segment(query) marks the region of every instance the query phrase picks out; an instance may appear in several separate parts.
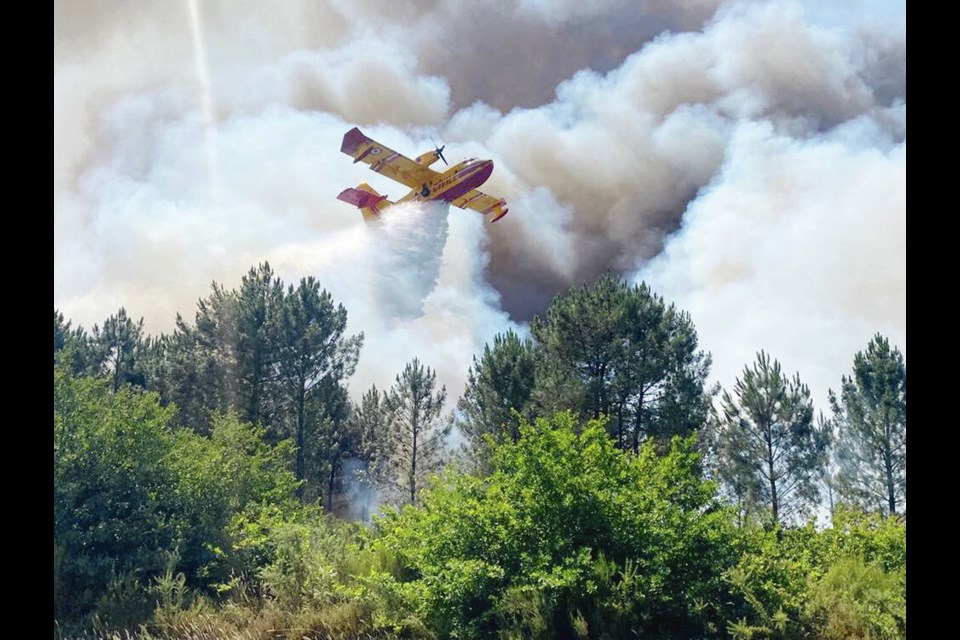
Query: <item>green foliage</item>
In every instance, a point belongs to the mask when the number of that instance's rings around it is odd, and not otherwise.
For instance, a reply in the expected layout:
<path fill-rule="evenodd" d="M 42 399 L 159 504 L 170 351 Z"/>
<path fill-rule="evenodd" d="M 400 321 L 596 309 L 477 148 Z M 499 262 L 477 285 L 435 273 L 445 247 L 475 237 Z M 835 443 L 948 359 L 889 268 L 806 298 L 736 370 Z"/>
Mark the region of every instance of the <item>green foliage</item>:
<path fill-rule="evenodd" d="M 82 327 L 71 328 L 72 322 L 65 319 L 62 313 L 54 309 L 54 365 L 64 366 L 74 374 L 96 373 L 99 367 L 92 348 L 91 341 Z"/>
<path fill-rule="evenodd" d="M 302 521 L 280 526 L 271 534 L 272 560 L 260 573 L 270 605 L 291 613 L 313 611 L 320 613 L 347 609 L 353 612 L 356 627 L 374 632 L 378 638 L 382 632 L 401 637 L 423 637 L 432 636 L 416 615 L 413 606 L 424 598 L 419 585 L 401 583 L 397 578 L 401 571 L 394 556 L 386 549 L 371 547 L 368 532 L 357 525 L 341 522 L 328 515 L 310 512 Z"/>
<path fill-rule="evenodd" d="M 854 358 L 853 375 L 842 379 L 842 388 L 840 400 L 831 390 L 830 398 L 838 428 L 837 458 L 839 463 L 837 486 L 842 499 L 866 509 L 883 508 L 889 513 L 895 513 L 905 504 L 906 482 L 906 367 L 900 350 L 891 347 L 887 339 L 878 334 L 870 342 L 865 352 L 858 352 Z"/>
<path fill-rule="evenodd" d="M 207 436 L 211 430 L 211 416 L 218 411 L 226 411 L 229 406 L 228 398 L 235 395 L 235 390 L 230 386 L 228 373 L 233 366 L 232 343 L 224 317 L 233 308 L 232 299 L 214 282 L 211 297 L 199 301 L 195 326 L 190 326 L 178 313 L 174 332 L 159 339 L 161 347 L 154 373 L 148 380 L 149 387 L 159 392 L 164 401 L 179 408 L 174 422 L 179 426 L 187 427 Z"/>
<path fill-rule="evenodd" d="M 471 443 L 477 453 L 481 454 L 486 448 L 486 437 L 490 435 L 497 443 L 508 439 L 515 442 L 519 439 L 519 424 L 521 418 L 532 419 L 532 397 L 535 380 L 535 353 L 533 343 L 508 330 L 505 334 L 495 335 L 493 346 L 485 345 L 482 358 L 478 361 L 475 356 L 469 372 L 465 392 L 458 404 L 459 415 L 458 428 Z"/>
<path fill-rule="evenodd" d="M 764 353 L 724 399 L 724 413 L 704 435 L 727 491 L 750 509 L 769 500 L 775 522 L 735 526 L 733 510 L 720 504 L 714 484 L 703 479 L 693 437 L 679 438 L 703 424 L 710 395 L 703 390 L 710 358 L 698 350 L 692 322 L 641 284 L 633 287 L 610 275 L 558 298 L 533 329 L 534 343 L 511 332 L 497 336 L 471 368 L 460 408 L 461 429 L 483 455 L 483 478 L 450 468 L 422 491 L 439 468 L 450 423 L 439 415 L 446 396 L 433 371 L 413 359 L 386 395 L 374 387 L 353 407 L 344 383 L 356 364 L 362 336 L 345 337 L 346 312 L 310 277 L 286 289 L 266 262 L 249 272 L 236 292 L 214 285 L 191 326 L 178 316 L 174 334 L 150 339 L 122 308 L 89 336 L 54 310 L 54 596 L 58 638 L 75 628 L 96 637 L 183 638 L 625 638 L 905 638 L 905 519 L 881 516 L 905 506 L 905 369 L 901 354 L 878 335 L 858 357 L 834 405 L 834 421 L 813 426 L 809 393 L 797 378 L 786 379 Z M 339 521 L 296 499 L 298 490 L 330 507 L 347 456 L 364 460 L 367 479 L 401 496 L 402 510 L 387 509 L 372 530 Z M 778 524 L 814 497 L 829 423 L 837 425 L 840 504 L 829 528 Z M 531 423 L 533 414 L 572 408 Z"/>
<path fill-rule="evenodd" d="M 713 603 L 724 602 L 721 570 L 734 562 L 729 543 L 732 533 L 728 515 L 715 504 L 713 487 L 698 478 L 698 459 L 691 440 L 677 440 L 666 457 L 657 456 L 650 444 L 637 457 L 625 455 L 607 435 L 603 422 L 592 421 L 581 430 L 571 414 L 558 414 L 551 423 L 541 419 L 534 425 L 522 424 L 519 442 L 503 444 L 494 451 L 494 471 L 486 480 L 452 472 L 425 495 L 422 508 L 392 512 L 377 523 L 384 536 L 377 543 L 395 552 L 409 568 L 408 577 L 426 586 L 425 613 L 442 633 L 461 638 L 488 637 L 498 630 L 506 636 L 551 637 L 587 628 L 598 637 L 618 637 L 641 631 L 664 635 L 702 632 L 706 623 L 719 620 Z"/>
<path fill-rule="evenodd" d="M 271 318 L 274 344 L 275 377 L 283 405 L 287 410 L 287 432 L 294 436 L 297 447 L 296 474 L 298 479 L 305 480 L 308 457 L 333 469 L 323 469 L 324 477 L 334 473 L 339 465 L 340 456 L 331 456 L 329 451 L 317 451 L 317 445 L 326 445 L 325 440 L 339 441 L 337 431 L 346 426 L 347 399 L 340 385 L 341 381 L 353 374 L 364 335 L 345 336 L 347 313 L 342 305 L 335 305 L 331 295 L 320 287 L 313 277 L 303 278 L 297 288 L 290 286 L 276 309 L 276 316 Z M 312 418 L 309 411 L 311 400 L 319 410 Z M 307 440 L 308 433 L 311 429 L 318 437 Z M 315 399 L 316 392 L 326 391 L 323 398 Z"/>
<path fill-rule="evenodd" d="M 889 574 L 875 564 L 868 564 L 859 558 L 844 558 L 835 563 L 818 583 L 813 588 L 805 612 L 810 617 L 818 631 L 818 636 L 827 640 L 872 639 L 881 640 L 903 638 L 906 631 L 906 611 L 905 570 Z"/>
<path fill-rule="evenodd" d="M 737 379 L 734 388 L 736 399 L 725 391 L 722 397 L 723 413 L 712 436 L 719 476 L 742 509 L 752 513 L 768 508 L 774 523 L 783 522 L 796 515 L 806 515 L 819 499 L 818 482 L 825 470 L 829 434 L 814 428 L 812 403 L 809 390 L 796 375 L 792 380 L 783 375 L 778 361 L 761 351 L 752 367 L 745 367 L 742 378 Z"/>
<path fill-rule="evenodd" d="M 181 569 L 201 580 L 200 585 L 222 584 L 233 574 L 254 570 L 269 558 L 268 534 L 272 529 L 296 514 L 294 493 L 298 485 L 289 464 L 293 454 L 292 441 L 283 441 L 272 447 L 266 444 L 264 430 L 241 421 L 234 413 L 214 415 L 211 436 L 206 439 L 186 430 L 177 431 L 175 445 L 169 460 L 176 470 L 178 494 L 183 508 L 183 529 L 180 535 Z"/>
<path fill-rule="evenodd" d="M 302 523 L 289 523 L 279 526 L 271 535 L 272 561 L 262 569 L 260 574 L 269 593 L 283 606 L 296 610 L 307 604 L 315 606 L 329 604 L 350 595 L 348 590 L 343 587 L 341 580 L 348 573 L 347 565 L 360 550 L 351 538 L 347 525 L 335 523 L 320 516 Z"/>
<path fill-rule="evenodd" d="M 238 399 L 237 403 L 242 418 L 254 424 L 273 425 L 275 413 L 278 409 L 272 372 L 276 359 L 275 350 L 277 341 L 278 317 L 282 314 L 283 294 L 283 284 L 275 275 L 269 264 L 265 262 L 250 270 L 242 279 L 240 289 L 230 293 L 226 309 L 233 312 L 227 319 L 235 336 L 234 352 L 235 364 L 233 368 Z"/>
<path fill-rule="evenodd" d="M 442 420 L 440 416 L 446 397 L 446 387 L 436 388 L 436 373 L 429 367 L 423 365 L 415 357 L 398 376 L 383 402 L 383 409 L 388 430 L 388 437 L 381 441 L 382 451 L 375 457 L 383 463 L 382 488 L 399 504 L 416 504 L 419 492 L 424 486 L 428 477 L 439 470 L 443 460 L 445 439 L 451 428 L 451 424 Z"/>
<path fill-rule="evenodd" d="M 339 380 L 329 377 L 321 381 L 309 394 L 306 405 L 305 464 L 306 485 L 304 497 L 309 501 L 314 495 L 323 498 L 327 512 L 333 511 L 333 500 L 344 464 L 348 458 L 358 455 L 361 447 L 361 436 L 355 421 L 351 419 L 351 406 L 347 389 Z"/>
<path fill-rule="evenodd" d="M 148 578 L 163 569 L 162 551 L 175 547 L 177 534 L 169 522 L 177 511 L 176 474 L 165 462 L 174 442 L 169 426 L 172 410 L 161 407 L 155 395 L 138 393 L 126 388 L 110 394 L 108 381 L 70 376 L 63 368 L 54 370 L 54 541 L 58 570 L 55 606 L 59 614 L 72 615 L 88 611 L 113 583 L 118 588 L 140 577 Z"/>
<path fill-rule="evenodd" d="M 146 380 L 142 366 L 146 345 L 143 333 L 143 318 L 135 322 L 128 316 L 126 310 L 121 307 L 115 315 L 111 315 L 104 322 L 102 328 L 94 325 L 91 346 L 103 373 L 109 376 L 113 390 L 118 390 L 122 385 L 129 384 L 141 387 L 146 387 Z"/>
<path fill-rule="evenodd" d="M 173 570 L 168 559 L 176 554 L 176 572 L 183 572 L 190 585 L 201 587 L 227 579 L 232 572 L 250 571 L 266 558 L 265 530 L 293 514 L 295 481 L 288 467 L 293 448 L 287 442 L 271 448 L 263 440 L 263 432 L 231 415 L 215 416 L 210 439 L 171 427 L 173 407 L 162 407 L 156 394 L 124 388 L 112 393 L 108 380 L 73 377 L 60 367 L 54 371 L 54 510 L 55 604 L 58 616 L 78 617 L 95 610 L 106 616 L 123 617 L 115 602 L 143 602 L 135 611 L 151 610 L 148 588 L 153 580 Z M 252 530 L 261 532 L 259 538 L 246 535 Z"/>
<path fill-rule="evenodd" d="M 575 408 L 586 418 L 610 417 L 609 426 L 620 447 L 638 452 L 644 438 L 653 438 L 662 451 L 667 449 L 672 435 L 688 435 L 702 425 L 707 416 L 708 398 L 704 386 L 711 362 L 709 355 L 697 350 L 697 335 L 689 315 L 667 304 L 644 283 L 634 286 L 606 273 L 592 286 L 582 286 L 554 299 L 544 320 L 535 319 L 531 326 L 539 357 L 536 378 L 535 397 L 540 407 L 547 411 Z"/>
<path fill-rule="evenodd" d="M 794 638 L 892 638 L 905 637 L 905 591 L 906 529 L 903 521 L 841 508 L 835 513 L 833 527 L 818 531 L 812 524 L 779 532 L 750 527 L 741 530 L 739 559 L 736 566 L 727 572 L 726 579 L 733 590 L 735 607 L 728 612 L 728 631 L 733 637 Z"/>

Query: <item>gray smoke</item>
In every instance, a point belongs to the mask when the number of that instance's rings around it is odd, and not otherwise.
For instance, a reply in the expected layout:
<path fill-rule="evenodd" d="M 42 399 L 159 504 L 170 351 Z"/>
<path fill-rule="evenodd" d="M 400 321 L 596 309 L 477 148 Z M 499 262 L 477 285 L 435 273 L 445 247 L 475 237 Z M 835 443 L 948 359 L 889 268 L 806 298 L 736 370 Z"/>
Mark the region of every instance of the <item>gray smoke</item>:
<path fill-rule="evenodd" d="M 454 399 L 460 392 L 470 359 L 493 335 L 541 313 L 554 295 L 607 269 L 649 280 L 660 293 L 692 313 L 704 347 L 714 353 L 716 377 L 726 384 L 764 347 L 823 395 L 849 368 L 852 355 L 880 330 L 905 349 L 905 23 L 903 3 L 753 2 L 604 0 L 596 3 L 517 0 L 495 8 L 464 0 L 274 2 L 81 2 L 55 2 L 55 165 L 54 304 L 88 328 L 123 305 L 153 332 L 171 329 L 177 310 L 189 316 L 213 279 L 232 288 L 250 266 L 268 259 L 288 283 L 314 274 L 350 312 L 350 330 L 367 332 L 366 346 L 351 388 L 356 394 L 375 382 L 384 389 L 413 355 L 436 369 Z M 493 158 L 497 168 L 484 190 L 508 199 L 511 213 L 493 226 L 468 210 L 394 209 L 396 227 L 371 231 L 335 194 L 364 180 L 395 200 L 406 190 L 338 153 L 343 133 L 354 127 L 412 157 L 443 141 L 451 163 L 468 156 Z"/>
<path fill-rule="evenodd" d="M 343 464 L 341 473 L 344 494 L 347 501 L 350 520 L 370 524 L 374 515 L 378 515 L 380 508 L 383 503 L 380 493 L 367 474 L 367 463 L 359 458 L 349 458 Z"/>
<path fill-rule="evenodd" d="M 574 215 L 562 222 L 567 242 L 575 250 L 561 257 L 571 277 L 561 279 L 554 262 L 527 253 L 538 231 L 525 224 L 491 229 L 493 258 L 490 279 L 504 297 L 505 305 L 516 318 L 527 319 L 559 290 L 576 282 L 593 280 L 607 268 L 627 272 L 660 252 L 664 238 L 678 229 L 687 206 L 718 172 L 739 122 L 766 121 L 783 134 L 800 140 L 825 135 L 844 123 L 865 117 L 875 124 L 881 136 L 905 140 L 903 121 L 894 114 L 905 101 L 905 43 L 902 32 L 879 28 L 842 32 L 811 25 L 798 5 L 779 3 L 734 5 L 721 11 L 702 33 L 663 36 L 627 58 L 619 68 L 605 75 L 585 70 L 559 86 L 556 101 L 537 109 L 515 110 L 503 116 L 481 105 L 455 114 L 448 127 L 449 138 L 481 139 L 508 166 L 491 180 L 515 202 L 511 210 L 538 227 L 543 219 L 551 230 L 557 225 L 557 213 L 544 213 L 542 205 L 523 198 L 535 188 L 544 187 Z"/>

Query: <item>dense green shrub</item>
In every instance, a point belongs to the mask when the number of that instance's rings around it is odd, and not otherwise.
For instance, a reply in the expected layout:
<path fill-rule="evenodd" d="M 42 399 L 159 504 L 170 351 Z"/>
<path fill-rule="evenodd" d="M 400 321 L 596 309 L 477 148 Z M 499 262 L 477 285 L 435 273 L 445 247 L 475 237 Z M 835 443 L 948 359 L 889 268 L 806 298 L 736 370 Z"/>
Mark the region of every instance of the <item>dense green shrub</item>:
<path fill-rule="evenodd" d="M 734 591 L 736 607 L 728 620 L 730 634 L 737 638 L 813 638 L 892 638 L 905 637 L 906 564 L 906 525 L 900 518 L 840 509 L 834 513 L 833 526 L 819 531 L 812 522 L 803 527 L 783 530 L 767 530 L 751 527 L 740 532 L 741 548 L 737 565 L 725 575 Z"/>
<path fill-rule="evenodd" d="M 230 415 L 215 417 L 210 438 L 171 427 L 174 408 L 161 406 L 157 395 L 124 387 L 113 393 L 105 380 L 74 377 L 61 368 L 54 371 L 54 560 L 55 616 L 72 620 L 94 611 L 119 623 L 138 620 L 151 612 L 155 601 L 149 587 L 165 573 L 183 573 L 188 584 L 199 589 L 228 579 L 231 574 L 251 572 L 268 559 L 267 535 L 271 527 L 294 513 L 295 480 L 287 465 L 291 450 L 287 443 L 272 448 L 262 441 L 262 432 Z"/>
<path fill-rule="evenodd" d="M 734 564 L 731 517 L 715 501 L 715 487 L 701 479 L 692 440 L 675 440 L 669 454 L 660 457 L 648 446 L 638 457 L 618 449 L 600 421 L 592 421 L 581 430 L 570 414 L 559 414 L 552 420 L 522 425 L 520 441 L 499 446 L 494 453 L 494 473 L 485 479 L 450 472 L 424 497 L 423 507 L 389 514 L 378 523 L 383 537 L 376 543 L 392 549 L 408 567 L 408 578 L 423 583 L 427 595 L 421 610 L 442 634 L 463 638 L 490 637 L 498 632 L 507 637 L 571 637 L 582 632 L 594 637 L 619 637 L 642 632 L 667 638 L 702 633 L 716 627 L 722 618 L 717 606 L 727 600 L 721 572 Z"/>

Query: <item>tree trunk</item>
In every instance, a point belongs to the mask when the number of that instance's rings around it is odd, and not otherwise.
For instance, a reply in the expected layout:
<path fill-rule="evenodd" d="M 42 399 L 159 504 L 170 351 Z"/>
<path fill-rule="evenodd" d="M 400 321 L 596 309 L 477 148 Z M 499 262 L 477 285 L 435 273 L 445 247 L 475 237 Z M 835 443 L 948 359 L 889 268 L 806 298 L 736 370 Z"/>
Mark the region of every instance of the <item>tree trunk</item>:
<path fill-rule="evenodd" d="M 247 409 L 248 421 L 255 424 L 260 420 L 261 371 L 262 367 L 261 356 L 259 349 L 256 349 L 253 356 L 251 375 L 251 386 Z"/>
<path fill-rule="evenodd" d="M 119 388 L 120 366 L 121 368 L 122 357 L 123 353 L 122 346 L 117 346 L 117 353 L 114 370 L 113 381 L 113 390 L 115 394 Z"/>
<path fill-rule="evenodd" d="M 768 462 L 769 480 L 771 495 L 772 510 L 775 524 L 779 524 L 779 505 L 774 472 L 774 456 L 772 448 L 772 444 L 768 429 L 767 441 L 768 451 Z"/>
<path fill-rule="evenodd" d="M 622 402 L 618 404 L 617 417 L 617 445 L 618 449 L 623 450 L 624 446 L 623 435 L 624 435 L 623 422 L 623 407 L 624 403 Z"/>
<path fill-rule="evenodd" d="M 333 500 L 332 502 L 336 476 L 336 464 L 331 463 L 330 472 L 328 480 L 326 507 L 327 514 L 332 512 Z"/>
<path fill-rule="evenodd" d="M 642 420 L 642 416 L 644 393 L 642 389 L 641 390 L 636 411 L 632 447 L 634 454 L 638 454 L 639 450 L 639 442 Z"/>
<path fill-rule="evenodd" d="M 296 400 L 297 404 L 297 417 L 296 440 L 297 445 L 296 466 L 296 477 L 299 482 L 296 492 L 297 497 L 302 501 L 305 475 L 305 453 L 304 449 L 305 441 L 305 394 L 304 385 L 301 383 Z"/>
<path fill-rule="evenodd" d="M 888 506 L 890 515 L 896 514 L 896 503 L 895 488 L 893 476 L 892 459 L 892 455 L 887 448 L 884 452 L 884 457 L 886 477 L 886 484 L 888 496 Z"/>
<path fill-rule="evenodd" d="M 413 437 L 412 446 L 412 453 L 410 477 L 410 504 L 416 504 L 416 482 L 417 452 L 417 439 L 419 428 L 417 423 L 419 418 L 417 405 L 413 407 L 412 433 Z"/>

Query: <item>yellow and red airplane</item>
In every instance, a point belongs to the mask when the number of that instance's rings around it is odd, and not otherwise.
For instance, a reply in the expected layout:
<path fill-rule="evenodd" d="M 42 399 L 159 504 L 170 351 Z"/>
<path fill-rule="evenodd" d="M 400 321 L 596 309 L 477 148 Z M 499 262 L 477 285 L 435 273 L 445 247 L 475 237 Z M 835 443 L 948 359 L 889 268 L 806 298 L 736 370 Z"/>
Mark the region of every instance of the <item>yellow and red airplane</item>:
<path fill-rule="evenodd" d="M 428 168 L 439 159 L 449 166 L 442 154 L 444 146 L 418 156 L 414 161 L 367 137 L 357 127 L 344 134 L 341 151 L 354 158 L 354 162 L 365 162 L 373 170 L 411 188 L 409 193 L 395 202 L 390 201 L 364 182 L 356 188 L 345 189 L 337 197 L 341 200 L 358 207 L 367 221 L 377 219 L 383 210 L 392 205 L 408 202 L 433 201 L 444 201 L 461 208 L 470 208 L 484 215 L 492 214 L 491 223 L 496 221 L 509 213 L 504 198 L 497 199 L 475 189 L 488 179 L 493 169 L 493 160 L 467 159 L 441 173 Z"/>

